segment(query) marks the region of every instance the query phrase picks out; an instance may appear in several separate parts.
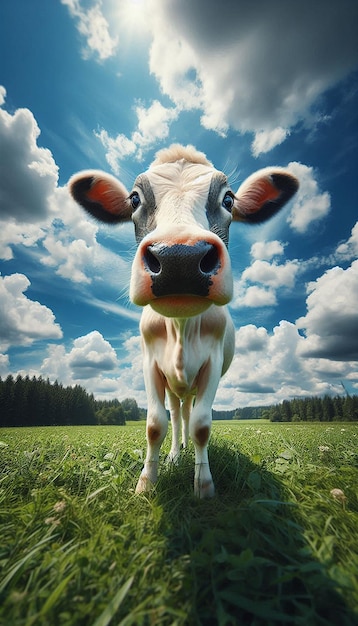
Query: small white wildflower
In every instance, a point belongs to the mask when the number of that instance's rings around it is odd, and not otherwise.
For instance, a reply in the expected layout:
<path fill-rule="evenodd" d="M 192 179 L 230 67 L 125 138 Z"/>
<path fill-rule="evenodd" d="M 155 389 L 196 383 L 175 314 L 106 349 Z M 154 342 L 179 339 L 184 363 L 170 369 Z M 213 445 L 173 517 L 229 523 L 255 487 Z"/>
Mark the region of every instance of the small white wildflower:
<path fill-rule="evenodd" d="M 341 428 L 341 432 L 345 432 L 347 430 L 345 428 Z"/>
<path fill-rule="evenodd" d="M 261 434 L 262 431 L 259 429 L 257 431 L 256 429 L 256 434 Z"/>
<path fill-rule="evenodd" d="M 45 524 L 48 525 L 58 526 L 61 523 L 59 519 L 55 517 L 50 517 L 45 519 Z"/>
<path fill-rule="evenodd" d="M 113 460 L 115 455 L 115 454 L 110 452 L 108 453 L 104 456 L 104 460 Z"/>
<path fill-rule="evenodd" d="M 319 451 L 325 453 L 323 452 L 328 452 L 330 450 L 329 446 L 321 445 L 317 448 L 319 448 Z"/>
<path fill-rule="evenodd" d="M 66 506 L 66 502 L 64 501 L 59 501 L 53 506 L 53 510 L 57 513 L 61 513 L 65 510 Z"/>
<path fill-rule="evenodd" d="M 134 455 L 138 456 L 138 458 L 142 460 L 143 458 L 143 449 L 134 449 L 133 451 Z"/>
<path fill-rule="evenodd" d="M 342 503 L 343 504 L 345 503 L 347 499 L 343 491 L 344 490 L 342 490 L 338 488 L 335 488 L 330 491 L 331 496 L 336 500 Z"/>

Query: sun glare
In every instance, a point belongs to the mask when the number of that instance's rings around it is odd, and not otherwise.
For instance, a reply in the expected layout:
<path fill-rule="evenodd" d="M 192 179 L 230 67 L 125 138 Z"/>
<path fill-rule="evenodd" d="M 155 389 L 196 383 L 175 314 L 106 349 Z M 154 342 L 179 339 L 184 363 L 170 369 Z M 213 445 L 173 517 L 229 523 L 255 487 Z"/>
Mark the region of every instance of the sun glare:
<path fill-rule="evenodd" d="M 119 4 L 121 5 L 116 7 L 117 19 L 120 19 L 121 28 L 127 30 L 128 34 L 132 36 L 138 33 L 143 33 L 149 29 L 149 4 L 148 0 L 125 0 Z"/>

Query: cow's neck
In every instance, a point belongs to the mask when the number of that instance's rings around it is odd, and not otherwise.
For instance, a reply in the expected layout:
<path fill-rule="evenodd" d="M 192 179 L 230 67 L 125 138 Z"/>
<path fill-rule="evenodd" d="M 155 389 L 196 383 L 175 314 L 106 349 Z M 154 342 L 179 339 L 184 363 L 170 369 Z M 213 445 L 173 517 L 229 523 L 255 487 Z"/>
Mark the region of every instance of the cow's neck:
<path fill-rule="evenodd" d="M 166 317 L 165 320 L 167 331 L 177 342 L 182 343 L 186 340 L 191 333 L 197 331 L 201 324 L 202 314 L 194 316 L 185 318 L 172 318 Z"/>

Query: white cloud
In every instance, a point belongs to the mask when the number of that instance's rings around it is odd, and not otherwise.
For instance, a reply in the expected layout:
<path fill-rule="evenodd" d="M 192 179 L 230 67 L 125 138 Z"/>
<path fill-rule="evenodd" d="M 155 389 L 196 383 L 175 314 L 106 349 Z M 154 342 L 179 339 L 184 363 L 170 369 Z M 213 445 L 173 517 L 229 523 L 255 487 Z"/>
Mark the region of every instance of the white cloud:
<path fill-rule="evenodd" d="M 45 230 L 35 224 L 22 224 L 4 221 L 0 230 L 0 259 L 6 260 L 10 260 L 14 258 L 13 249 L 14 246 L 22 245 L 26 248 L 30 248 L 36 245 L 39 241 L 45 237 Z"/>
<path fill-rule="evenodd" d="M 282 264 L 272 263 L 262 260 L 255 260 L 253 264 L 245 270 L 242 275 L 242 280 L 261 283 L 275 289 L 282 287 L 291 288 L 294 286 L 297 273 L 299 270 L 299 265 L 297 261 L 287 261 Z"/>
<path fill-rule="evenodd" d="M 306 232 L 308 228 L 311 224 L 324 218 L 329 212 L 331 207 L 330 194 L 327 192 L 321 192 L 314 176 L 314 172 L 313 168 L 296 162 L 291 162 L 288 166 L 288 170 L 297 177 L 300 182 L 300 186 L 297 193 L 294 197 L 291 211 L 287 220 L 292 229 L 302 234 Z"/>
<path fill-rule="evenodd" d="M 110 342 L 95 330 L 81 337 L 76 338 L 68 349 L 63 345 L 49 345 L 47 354 L 37 370 L 27 371 L 26 374 L 47 377 L 53 382 L 58 379 L 65 385 L 79 384 L 85 387 L 88 393 L 93 393 L 97 399 L 108 399 L 117 398 L 121 400 L 134 396 L 139 406 L 146 406 L 146 399 L 142 367 L 142 358 L 139 336 L 132 336 L 122 341 L 126 356 L 119 360 L 115 351 Z"/>
<path fill-rule="evenodd" d="M 95 133 L 96 137 L 99 139 L 106 150 L 106 159 L 112 170 L 117 176 L 120 174 L 120 162 L 127 157 L 135 154 L 136 150 L 136 143 L 121 133 L 114 138 L 110 136 L 106 130 L 102 129 L 101 131 Z"/>
<path fill-rule="evenodd" d="M 104 339 L 102 335 L 96 330 L 84 336 L 75 339 L 73 347 L 68 356 L 68 362 L 72 375 L 75 380 L 92 378 L 105 371 L 111 371 L 116 369 L 118 365 L 116 353 L 108 341 Z"/>
<path fill-rule="evenodd" d="M 256 307 L 275 306 L 277 303 L 276 295 L 273 289 L 268 289 L 257 286 L 245 286 L 241 283 L 235 291 L 235 296 L 233 301 L 231 304 L 232 308 L 247 307 Z"/>
<path fill-rule="evenodd" d="M 0 339 L 3 350 L 7 350 L 9 346 L 16 345 L 31 345 L 34 341 L 46 339 L 60 339 L 62 336 L 62 331 L 58 323 L 55 322 L 55 317 L 52 311 L 47 307 L 36 301 L 29 299 L 24 293 L 30 285 L 30 282 L 26 276 L 22 274 L 13 274 L 5 277 L 0 277 Z"/>
<path fill-rule="evenodd" d="M 298 261 L 294 260 L 279 264 L 275 262 L 271 263 L 265 260 L 257 259 L 243 271 L 240 280 L 235 282 L 235 292 L 233 301 L 231 304 L 232 308 L 275 306 L 277 303 L 276 291 L 280 289 L 292 290 L 295 284 L 296 278 L 301 269 Z M 268 257 L 283 254 L 283 244 L 277 241 L 263 242 L 262 245 L 254 244 L 251 249 L 252 256 L 261 255 Z M 255 285 L 251 285 L 248 283 L 259 283 Z"/>
<path fill-rule="evenodd" d="M 297 327 L 305 330 L 306 340 L 302 349 L 302 355 L 307 356 L 346 361 L 358 360 L 358 260 L 345 270 L 340 267 L 335 267 L 327 271 L 316 280 L 308 284 L 307 314 L 296 321 Z"/>
<path fill-rule="evenodd" d="M 80 268 L 88 268 L 92 257 L 92 249 L 81 239 L 63 242 L 54 235 L 48 234 L 44 241 L 44 245 L 49 254 L 48 256 L 43 256 L 41 260 L 43 264 L 52 267 L 57 267 L 56 273 L 64 278 L 68 278 L 74 282 L 87 283 L 92 281 Z"/>
<path fill-rule="evenodd" d="M 287 136 L 290 134 L 288 130 L 281 127 L 277 127 L 271 131 L 265 131 L 265 130 L 256 132 L 254 140 L 252 144 L 252 152 L 255 157 L 258 157 L 261 153 L 266 153 L 273 149 L 274 147 L 283 143 Z"/>
<path fill-rule="evenodd" d="M 90 284 L 105 283 L 117 289 L 119 294 L 126 288 L 130 269 L 130 261 L 121 259 L 109 249 L 97 242 L 97 236 L 100 226 L 88 217 L 78 206 L 71 197 L 66 187 L 57 187 L 57 166 L 49 150 L 38 147 L 37 140 L 40 133 L 36 120 L 28 109 L 18 109 L 12 116 L 0 108 L 0 218 L 2 225 L 0 231 L 0 258 L 6 261 L 14 259 L 14 250 L 18 247 L 32 256 L 50 270 L 74 283 Z"/>
<path fill-rule="evenodd" d="M 5 103 L 6 95 L 6 90 L 4 86 L 0 85 L 0 106 L 1 106 Z"/>
<path fill-rule="evenodd" d="M 137 126 L 137 130 L 133 132 L 130 138 L 121 133 L 114 137 L 109 136 L 108 132 L 103 129 L 99 132 L 95 133 L 107 151 L 106 156 L 107 161 L 114 172 L 119 176 L 120 170 L 120 162 L 129 156 L 134 156 L 138 161 L 142 160 L 144 152 L 153 147 L 157 142 L 167 138 L 169 134 L 169 129 L 170 123 L 178 118 L 179 110 L 175 108 L 165 108 L 157 99 L 147 108 L 139 104 L 135 109 L 138 121 Z"/>
<path fill-rule="evenodd" d="M 269 337 L 266 328 L 262 327 L 257 328 L 254 324 L 249 324 L 236 331 L 235 344 L 236 349 L 239 354 L 245 354 L 251 352 L 263 351 L 269 343 Z"/>
<path fill-rule="evenodd" d="M 252 257 L 257 260 L 265 260 L 269 261 L 276 256 L 280 256 L 284 254 L 284 244 L 276 239 L 271 241 L 262 241 L 256 242 L 251 246 L 251 250 L 250 252 Z"/>
<path fill-rule="evenodd" d="M 227 405 L 236 407 L 266 405 L 272 404 L 295 397 L 337 392 L 339 379 L 343 373 L 346 378 L 350 368 L 339 365 L 327 374 L 326 380 L 322 383 L 322 373 L 324 365 L 320 360 L 301 358 L 301 348 L 306 340 L 300 335 L 295 325 L 287 321 L 283 320 L 274 328 L 272 333 L 268 333 L 266 329 L 250 324 L 239 329 L 236 333 L 236 347 L 235 356 L 231 367 L 222 380 L 217 395 L 215 406 L 222 409 Z"/>
<path fill-rule="evenodd" d="M 328 3 L 323 0 L 314 3 L 304 0 L 291 6 L 289 11 L 282 10 L 282 2 L 277 0 L 268 3 L 263 0 L 244 4 L 227 0 L 219 3 L 215 0 L 173 0 L 164 3 L 153 0 L 149 4 L 151 10 L 153 39 L 150 54 L 150 70 L 156 77 L 163 92 L 169 96 L 177 106 L 186 109 L 198 108 L 202 111 L 202 124 L 221 133 L 225 132 L 229 126 L 240 131 L 257 133 L 254 148 L 257 152 L 267 150 L 283 140 L 285 134 L 300 120 L 310 118 L 310 108 L 320 95 L 355 69 L 358 63 L 355 26 L 358 12 L 358 5 L 347 0 L 334 0 Z"/>
<path fill-rule="evenodd" d="M 86 11 L 82 6 L 80 0 L 61 0 L 62 3 L 68 7 L 71 17 L 76 20 L 77 31 L 86 39 L 87 47 L 82 49 L 82 53 L 85 59 L 89 58 L 93 54 L 98 55 L 98 59 L 102 61 L 114 55 L 118 44 L 118 38 L 110 35 L 108 22 L 101 10 L 102 2 L 100 1 Z"/>
<path fill-rule="evenodd" d="M 136 112 L 138 120 L 138 129 L 132 136 L 133 141 L 139 146 L 145 147 L 153 145 L 156 141 L 165 139 L 169 134 L 169 124 L 178 117 L 178 110 L 174 108 L 165 108 L 159 101 L 155 100 L 147 110 L 144 106 L 140 105 L 136 107 Z"/>
<path fill-rule="evenodd" d="M 350 238 L 345 242 L 341 243 L 337 248 L 335 254 L 336 258 L 341 261 L 346 260 L 350 260 L 358 257 L 358 222 L 356 222 L 352 229 Z"/>
<path fill-rule="evenodd" d="M 50 345 L 48 348 L 48 356 L 44 359 L 40 369 L 41 373 L 45 372 L 51 381 L 58 380 L 67 385 L 80 384 L 85 384 L 86 388 L 91 387 L 91 381 L 95 380 L 97 382 L 103 379 L 103 372 L 118 372 L 118 362 L 116 354 L 110 343 L 97 331 L 92 331 L 86 335 L 76 338 L 73 342 L 73 346 L 66 352 L 65 345 Z"/>
<path fill-rule="evenodd" d="M 0 353 L 0 377 L 2 378 L 6 378 L 9 372 L 9 359 L 8 355 Z"/>
<path fill-rule="evenodd" d="M 58 173 L 58 168 L 49 150 L 38 146 L 37 141 L 40 131 L 31 111 L 27 109 L 19 109 L 12 115 L 0 109 L 0 220 L 28 223 L 32 224 L 49 219 L 49 199 L 57 185 Z"/>

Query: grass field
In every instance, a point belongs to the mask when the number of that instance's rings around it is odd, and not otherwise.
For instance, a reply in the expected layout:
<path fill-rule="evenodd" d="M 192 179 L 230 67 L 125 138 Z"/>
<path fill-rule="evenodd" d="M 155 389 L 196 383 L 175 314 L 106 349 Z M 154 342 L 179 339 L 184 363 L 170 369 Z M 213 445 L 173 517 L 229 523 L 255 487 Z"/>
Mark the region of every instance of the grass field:
<path fill-rule="evenodd" d="M 165 465 L 165 456 L 169 449 L 169 436 L 164 445 L 159 484 L 150 496 L 133 494 L 145 451 L 145 426 L 143 422 L 120 427 L 66 427 L 0 430 L 0 623 L 7 626 L 130 625 L 230 625 L 275 626 L 286 624 L 309 626 L 357 624 L 358 584 L 358 424 L 274 424 L 259 422 L 215 422 L 210 448 L 211 467 L 218 494 L 210 501 L 199 501 L 192 495 L 193 449 L 190 445 L 177 466 Z"/>

